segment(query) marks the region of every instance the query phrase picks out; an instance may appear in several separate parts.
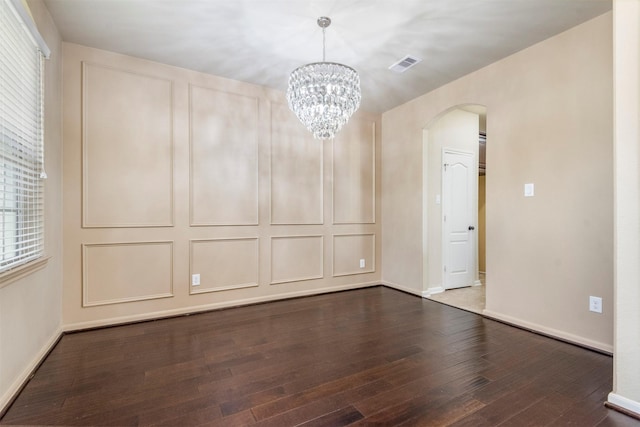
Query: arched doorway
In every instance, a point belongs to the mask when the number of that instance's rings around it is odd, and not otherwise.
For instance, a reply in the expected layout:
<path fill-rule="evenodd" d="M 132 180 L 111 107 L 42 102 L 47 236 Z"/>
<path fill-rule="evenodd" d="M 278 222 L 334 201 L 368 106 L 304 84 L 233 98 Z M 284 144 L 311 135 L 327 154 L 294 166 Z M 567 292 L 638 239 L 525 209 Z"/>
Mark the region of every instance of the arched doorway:
<path fill-rule="evenodd" d="M 481 313 L 485 304 L 485 294 L 482 285 L 486 273 L 485 254 L 484 201 L 486 181 L 486 106 L 470 104 L 455 106 L 441 113 L 423 130 L 423 296 L 462 308 Z"/>

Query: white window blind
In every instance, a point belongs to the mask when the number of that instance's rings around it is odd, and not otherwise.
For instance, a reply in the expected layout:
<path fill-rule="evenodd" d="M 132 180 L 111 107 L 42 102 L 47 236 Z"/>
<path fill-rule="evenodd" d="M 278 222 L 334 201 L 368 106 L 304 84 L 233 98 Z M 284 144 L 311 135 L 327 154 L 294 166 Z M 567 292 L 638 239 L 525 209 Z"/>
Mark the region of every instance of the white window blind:
<path fill-rule="evenodd" d="M 41 47 L 43 43 L 33 24 L 19 2 L 10 0 L 0 0 L 0 250 L 0 273 L 37 259 L 43 255 L 44 247 L 44 178 L 43 127 L 43 70 L 44 64 L 43 49 L 47 55 L 49 50 Z"/>

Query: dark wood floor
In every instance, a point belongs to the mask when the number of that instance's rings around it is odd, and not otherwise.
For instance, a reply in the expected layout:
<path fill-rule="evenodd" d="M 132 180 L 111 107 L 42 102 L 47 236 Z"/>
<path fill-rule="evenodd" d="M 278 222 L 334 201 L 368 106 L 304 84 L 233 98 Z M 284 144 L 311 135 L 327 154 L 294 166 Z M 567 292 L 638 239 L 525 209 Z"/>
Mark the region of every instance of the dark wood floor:
<path fill-rule="evenodd" d="M 612 386 L 612 358 L 518 329 L 458 309 L 382 287 L 365 289 L 284 301 L 73 334 L 65 335 L 3 418 L 1 424 L 84 425 L 156 425 L 189 426 L 193 425 L 328 426 L 350 425 L 557 426 L 640 426 L 640 422 L 602 406 Z"/>

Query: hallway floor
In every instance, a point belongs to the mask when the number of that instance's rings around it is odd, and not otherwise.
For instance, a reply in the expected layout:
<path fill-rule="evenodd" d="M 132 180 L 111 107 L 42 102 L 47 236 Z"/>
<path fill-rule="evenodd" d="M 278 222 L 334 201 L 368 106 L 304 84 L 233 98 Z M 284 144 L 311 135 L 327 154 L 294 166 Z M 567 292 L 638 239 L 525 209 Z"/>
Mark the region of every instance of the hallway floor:
<path fill-rule="evenodd" d="M 485 274 L 480 272 L 480 280 L 483 286 L 471 286 L 462 288 L 447 290 L 443 292 L 431 295 L 428 298 L 441 303 L 475 313 L 481 314 L 485 308 Z"/>

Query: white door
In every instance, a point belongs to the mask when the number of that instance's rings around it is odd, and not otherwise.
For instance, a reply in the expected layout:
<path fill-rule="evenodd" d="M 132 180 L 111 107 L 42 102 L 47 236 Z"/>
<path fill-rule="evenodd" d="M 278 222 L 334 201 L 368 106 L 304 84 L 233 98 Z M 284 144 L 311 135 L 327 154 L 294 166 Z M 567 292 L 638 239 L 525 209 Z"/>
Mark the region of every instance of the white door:
<path fill-rule="evenodd" d="M 474 281 L 475 251 L 475 239 L 474 190 L 477 180 L 474 164 L 475 160 L 473 153 L 445 150 L 443 152 L 443 194 L 442 198 L 443 220 L 443 283 L 445 289 L 452 289 L 472 285 Z"/>

